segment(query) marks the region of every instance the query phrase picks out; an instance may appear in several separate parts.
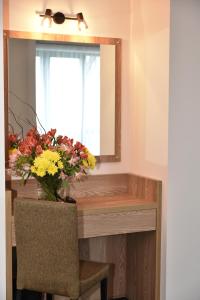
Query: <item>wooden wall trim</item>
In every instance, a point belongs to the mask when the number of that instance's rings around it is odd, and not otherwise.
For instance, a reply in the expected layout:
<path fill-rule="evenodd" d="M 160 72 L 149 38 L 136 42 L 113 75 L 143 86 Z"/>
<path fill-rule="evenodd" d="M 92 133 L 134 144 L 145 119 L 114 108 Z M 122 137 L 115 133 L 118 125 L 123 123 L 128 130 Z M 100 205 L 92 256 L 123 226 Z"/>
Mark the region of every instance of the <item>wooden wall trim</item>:
<path fill-rule="evenodd" d="M 30 39 L 35 40 L 47 40 L 67 42 L 87 43 L 100 44 L 107 44 L 116 45 L 121 44 L 121 39 L 119 38 L 103 37 L 91 36 L 62 34 L 51 33 L 35 32 L 18 31 L 10 30 L 4 30 L 5 34 L 10 38 Z"/>
<path fill-rule="evenodd" d="M 12 241 L 13 243 L 12 238 L 12 208 L 11 195 L 11 191 L 6 191 L 6 235 L 6 300 L 12 300 Z"/>

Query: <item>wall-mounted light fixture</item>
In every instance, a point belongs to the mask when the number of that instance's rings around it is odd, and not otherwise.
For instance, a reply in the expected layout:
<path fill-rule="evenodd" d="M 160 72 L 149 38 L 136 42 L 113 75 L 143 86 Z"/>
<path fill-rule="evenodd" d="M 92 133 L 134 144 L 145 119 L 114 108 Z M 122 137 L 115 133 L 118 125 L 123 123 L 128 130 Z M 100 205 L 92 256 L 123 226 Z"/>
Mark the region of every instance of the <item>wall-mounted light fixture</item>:
<path fill-rule="evenodd" d="M 78 29 L 81 30 L 82 25 L 82 23 L 87 30 L 88 26 L 84 18 L 82 13 L 81 12 L 74 15 L 66 15 L 61 12 L 59 12 L 53 13 L 51 9 L 47 9 L 46 8 L 45 13 L 40 14 L 40 17 L 43 17 L 42 24 L 44 24 L 47 20 L 49 28 L 51 26 L 52 20 L 57 24 L 63 24 L 65 20 L 77 20 L 78 24 Z"/>

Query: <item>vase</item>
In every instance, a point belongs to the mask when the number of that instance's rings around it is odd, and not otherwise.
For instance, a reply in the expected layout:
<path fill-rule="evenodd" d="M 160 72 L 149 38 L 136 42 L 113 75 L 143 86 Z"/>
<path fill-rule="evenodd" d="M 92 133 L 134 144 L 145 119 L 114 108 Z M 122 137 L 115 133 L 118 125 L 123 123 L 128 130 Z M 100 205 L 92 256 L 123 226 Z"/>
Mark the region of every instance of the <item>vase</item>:
<path fill-rule="evenodd" d="M 41 200 L 45 198 L 44 190 L 42 188 L 40 184 L 41 183 L 37 183 L 37 196 L 38 200 Z"/>
<path fill-rule="evenodd" d="M 37 188 L 37 195 L 39 200 L 45 200 L 54 201 L 58 201 L 57 191 L 56 191 L 55 187 L 53 187 L 49 185 L 49 186 L 45 184 L 43 184 L 39 182 L 38 181 Z"/>
<path fill-rule="evenodd" d="M 60 199 L 64 201 L 70 196 L 70 185 L 68 185 L 64 187 L 60 187 L 57 191 L 57 193 Z"/>
<path fill-rule="evenodd" d="M 68 183 L 68 186 L 62 187 L 57 191 L 58 196 L 59 194 L 60 200 L 61 201 L 69 203 L 76 203 L 76 202 L 70 195 L 70 186 Z"/>
<path fill-rule="evenodd" d="M 53 189 L 52 187 L 44 186 L 40 183 L 38 181 L 37 191 L 37 195 L 39 200 L 45 200 L 61 202 L 76 203 L 76 201 L 71 197 L 70 196 L 70 185 L 63 187 L 55 188 Z"/>

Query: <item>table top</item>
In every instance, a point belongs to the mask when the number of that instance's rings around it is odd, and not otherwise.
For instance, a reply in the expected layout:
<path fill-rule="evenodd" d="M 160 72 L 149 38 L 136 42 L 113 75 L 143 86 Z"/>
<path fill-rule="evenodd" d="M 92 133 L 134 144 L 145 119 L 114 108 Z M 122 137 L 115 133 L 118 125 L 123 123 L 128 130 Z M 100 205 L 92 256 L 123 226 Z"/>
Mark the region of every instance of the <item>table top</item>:
<path fill-rule="evenodd" d="M 143 210 L 157 208 L 157 203 L 153 201 L 149 201 L 141 199 L 134 199 L 133 195 L 127 194 L 120 194 L 122 195 L 108 196 L 101 196 L 80 198 L 76 199 L 78 210 L 78 215 L 82 215 L 99 214 L 103 213 L 120 212 L 124 211 Z"/>

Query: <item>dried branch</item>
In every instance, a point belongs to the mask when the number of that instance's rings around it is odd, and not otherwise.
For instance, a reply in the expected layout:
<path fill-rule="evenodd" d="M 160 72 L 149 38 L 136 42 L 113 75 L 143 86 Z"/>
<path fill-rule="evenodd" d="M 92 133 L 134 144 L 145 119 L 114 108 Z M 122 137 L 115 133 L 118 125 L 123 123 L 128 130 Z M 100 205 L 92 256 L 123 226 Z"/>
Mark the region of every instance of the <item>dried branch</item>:
<path fill-rule="evenodd" d="M 28 103 L 25 101 L 24 101 L 18 96 L 13 92 L 11 91 L 9 91 L 9 95 L 10 94 L 13 96 L 19 101 L 24 104 L 28 106 L 35 115 L 38 122 L 45 133 L 46 133 L 46 131 L 44 127 L 43 127 L 39 118 L 35 110 L 32 105 Z"/>
<path fill-rule="evenodd" d="M 10 127 L 12 132 L 12 134 L 16 133 L 14 132 L 14 128 L 11 123 L 8 123 L 8 127 Z"/>
<path fill-rule="evenodd" d="M 37 129 L 34 123 L 32 123 L 29 119 L 25 118 L 27 119 L 22 119 L 24 122 L 26 124 L 30 126 L 32 127 L 30 128 L 34 128 Z"/>
<path fill-rule="evenodd" d="M 9 111 L 12 115 L 17 125 L 21 128 L 21 133 L 23 139 L 24 137 L 24 133 L 23 126 L 20 124 L 15 115 L 11 108 L 9 106 Z"/>

